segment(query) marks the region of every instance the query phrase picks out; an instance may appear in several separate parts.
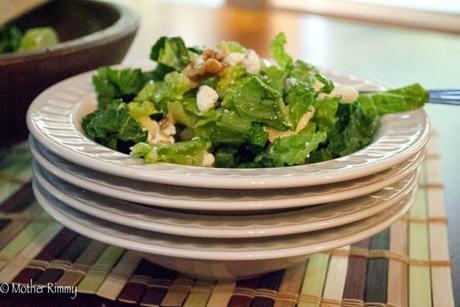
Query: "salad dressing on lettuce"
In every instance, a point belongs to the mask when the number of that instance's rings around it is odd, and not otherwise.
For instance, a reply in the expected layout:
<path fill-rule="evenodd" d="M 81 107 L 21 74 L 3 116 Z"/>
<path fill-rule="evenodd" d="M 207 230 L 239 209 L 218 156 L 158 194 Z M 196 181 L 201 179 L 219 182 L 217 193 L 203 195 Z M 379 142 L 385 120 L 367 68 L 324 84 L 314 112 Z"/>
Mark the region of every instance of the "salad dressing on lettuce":
<path fill-rule="evenodd" d="M 103 145 L 141 159 L 148 163 L 164 162 L 189 165 L 240 168 L 280 167 L 319 162 L 350 154 L 368 145 L 372 140 L 379 126 L 380 117 L 385 114 L 411 110 L 422 107 L 428 99 L 428 93 L 418 84 L 384 92 L 361 95 L 353 88 L 334 83 L 321 74 L 317 68 L 301 60 L 295 60 L 284 51 L 286 40 L 284 33 L 279 33 L 271 43 L 273 63 L 260 58 L 254 50 L 247 49 L 236 42 L 222 42 L 215 48 L 187 47 L 180 37 L 162 37 L 152 46 L 150 58 L 158 64 L 154 70 L 145 72 L 138 69 L 114 69 L 107 67 L 99 68 L 93 80 L 98 100 L 98 109 L 82 119 L 82 126 L 87 137 Z"/>

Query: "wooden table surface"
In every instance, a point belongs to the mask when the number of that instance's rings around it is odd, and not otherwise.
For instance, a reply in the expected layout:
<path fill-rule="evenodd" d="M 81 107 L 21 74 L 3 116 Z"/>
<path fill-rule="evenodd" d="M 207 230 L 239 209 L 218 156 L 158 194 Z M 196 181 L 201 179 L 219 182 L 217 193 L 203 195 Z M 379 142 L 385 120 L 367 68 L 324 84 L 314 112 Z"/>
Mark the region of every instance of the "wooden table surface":
<path fill-rule="evenodd" d="M 287 49 L 295 57 L 301 58 L 316 65 L 330 67 L 380 80 L 394 86 L 402 86 L 418 81 L 428 88 L 439 88 L 460 87 L 460 37 L 454 35 L 367 24 L 329 18 L 319 16 L 276 11 L 248 11 L 232 8 L 214 8 L 184 4 L 163 3 L 152 0 L 113 0 L 131 7 L 140 13 L 142 17 L 141 28 L 124 63 L 133 63 L 147 58 L 152 43 L 161 35 L 175 35 L 182 36 L 188 44 L 201 44 L 213 46 L 222 40 L 235 40 L 255 50 L 262 56 L 270 56 L 269 42 L 276 33 L 283 31 L 287 34 L 288 40 Z M 459 185 L 460 163 L 460 107 L 451 106 L 429 105 L 427 109 L 434 127 L 439 132 L 439 147 L 442 157 L 442 170 L 446 193 L 445 198 L 449 224 L 449 235 L 451 259 L 453 263 L 454 290 L 456 301 L 460 304 L 460 189 Z"/>

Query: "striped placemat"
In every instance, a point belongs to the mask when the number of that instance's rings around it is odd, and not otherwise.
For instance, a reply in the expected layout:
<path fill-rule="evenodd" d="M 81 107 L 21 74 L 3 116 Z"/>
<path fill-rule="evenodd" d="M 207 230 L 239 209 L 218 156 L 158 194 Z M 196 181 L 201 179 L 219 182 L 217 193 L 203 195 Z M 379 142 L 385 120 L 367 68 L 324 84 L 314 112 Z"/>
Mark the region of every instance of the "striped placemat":
<path fill-rule="evenodd" d="M 447 221 L 444 210 L 442 185 L 439 170 L 439 157 L 436 151 L 435 137 L 433 136 L 423 168 L 415 204 L 408 214 L 388 229 L 364 241 L 328 252 L 315 254 L 304 264 L 268 274 L 253 279 L 234 282 L 215 282 L 191 278 L 161 267 L 143 259 L 133 252 L 92 240 L 67 229 L 48 216 L 34 200 L 30 182 L 31 176 L 31 156 L 25 143 L 0 151 L 0 300 L 12 305 L 18 302 L 40 305 L 40 302 L 67 302 L 74 296 L 70 293 L 21 295 L 2 290 L 3 283 L 40 284 L 53 283 L 60 286 L 77 287 L 78 293 L 75 299 L 77 303 L 119 305 L 135 303 L 146 306 L 326 306 L 454 306 L 447 237 Z"/>

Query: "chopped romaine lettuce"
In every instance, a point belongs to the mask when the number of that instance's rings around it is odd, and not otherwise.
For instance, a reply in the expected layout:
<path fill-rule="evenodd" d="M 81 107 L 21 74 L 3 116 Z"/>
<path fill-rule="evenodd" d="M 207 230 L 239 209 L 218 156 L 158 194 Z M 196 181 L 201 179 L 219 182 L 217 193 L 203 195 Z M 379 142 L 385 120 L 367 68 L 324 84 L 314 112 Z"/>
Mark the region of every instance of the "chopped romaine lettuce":
<path fill-rule="evenodd" d="M 241 53 L 246 53 L 247 51 L 247 49 L 242 46 L 237 42 L 233 41 L 224 41 L 220 43 L 219 42 L 218 49 L 222 50 L 225 54 L 234 53 L 232 52 Z"/>
<path fill-rule="evenodd" d="M 314 132 L 314 125 L 310 124 L 311 129 L 309 127 L 297 134 L 282 138 L 278 138 L 268 147 L 267 151 L 259 155 L 255 160 L 267 160 L 271 162 L 273 166 L 277 167 L 304 164 L 306 159 L 309 157 L 310 153 L 318 148 L 319 144 L 326 140 L 327 134 L 323 132 Z"/>
<path fill-rule="evenodd" d="M 285 100 L 288 106 L 290 119 L 294 128 L 298 125 L 299 121 L 305 113 L 309 112 L 309 107 L 312 105 L 315 99 L 316 95 L 314 88 L 307 83 L 300 81 L 296 79 L 288 79 L 289 83 L 288 89 L 286 91 Z"/>
<path fill-rule="evenodd" d="M 190 57 L 189 52 L 190 52 L 183 41 L 180 37 L 172 37 L 170 38 L 162 36 L 151 48 L 150 58 L 158 63 L 169 67 L 179 71 L 186 67 L 190 61 Z"/>
<path fill-rule="evenodd" d="M 259 124 L 254 124 L 253 122 L 251 132 L 248 141 L 249 144 L 254 145 L 261 147 L 265 146 L 268 140 L 268 132 L 263 129 L 263 126 Z"/>
<path fill-rule="evenodd" d="M 160 81 L 164 79 L 165 75 L 169 73 L 174 71 L 174 68 L 172 68 L 166 65 L 159 63 L 158 63 L 154 70 L 153 70 L 149 73 L 148 74 L 151 80 L 158 81 Z"/>
<path fill-rule="evenodd" d="M 292 69 L 292 66 L 293 60 L 291 56 L 285 52 L 284 47 L 287 41 L 286 36 L 283 32 L 281 32 L 277 34 L 277 36 L 272 40 L 271 44 L 272 56 L 278 65 L 282 70 L 288 70 Z"/>
<path fill-rule="evenodd" d="M 316 74 L 320 73 L 319 72 L 316 67 L 305 62 L 301 60 L 297 60 L 294 64 L 292 70 L 290 74 L 290 77 L 306 82 L 312 86 L 314 86 L 316 78 Z"/>
<path fill-rule="evenodd" d="M 147 138 L 147 132 L 143 130 L 137 122 L 129 114 L 128 107 L 120 101 L 113 101 L 103 109 L 101 108 L 96 111 L 85 116 L 82 121 L 82 127 L 88 137 L 93 140 L 115 150 L 128 147 L 138 142 L 145 142 Z"/>
<path fill-rule="evenodd" d="M 108 67 L 102 67 L 97 70 L 97 74 L 94 76 L 92 81 L 96 91 L 98 100 L 98 107 L 102 109 L 111 103 L 115 99 L 120 99 L 126 102 L 130 102 L 143 87 L 146 81 L 145 74 L 139 69 L 115 69 Z"/>
<path fill-rule="evenodd" d="M 334 157 L 344 156 L 352 153 L 368 145 L 372 140 L 379 126 L 379 117 L 375 116 L 368 117 L 363 112 L 359 104 L 354 103 L 352 104 L 339 104 L 338 112 L 338 119 L 335 130 L 330 135 L 330 136 L 327 148 Z"/>
<path fill-rule="evenodd" d="M 428 100 L 429 96 L 428 92 L 419 84 L 413 84 L 406 87 L 386 91 L 360 95 L 358 102 L 367 116 L 376 115 L 381 115 L 412 110 L 422 107 Z"/>
<path fill-rule="evenodd" d="M 207 151 L 210 147 L 210 143 L 201 139 L 197 138 L 192 140 L 184 142 L 180 142 L 172 144 L 149 144 L 141 142 L 132 147 L 131 155 L 135 157 L 142 158 L 148 163 L 163 162 L 192 165 L 198 166 L 202 166 L 205 156 L 208 152 Z"/>
<path fill-rule="evenodd" d="M 262 123 L 279 130 L 288 130 L 291 126 L 286 105 L 284 103 L 281 94 L 277 91 L 265 84 L 259 76 L 252 76 L 237 89 L 231 92 L 224 100 L 222 105 L 227 108 L 235 111 L 243 118 L 256 122 Z"/>
<path fill-rule="evenodd" d="M 195 123 L 198 119 L 198 117 L 192 113 L 186 111 L 182 103 L 178 101 L 170 101 L 167 106 L 168 108 L 168 112 L 170 112 L 177 123 L 181 124 L 193 129 L 195 127 Z"/>
<path fill-rule="evenodd" d="M 313 105 L 315 110 L 314 115 L 312 121 L 316 123 L 319 131 L 323 131 L 329 134 L 330 132 L 334 130 L 337 119 L 336 115 L 340 100 L 340 97 L 326 97 L 320 100 L 318 99 L 314 101 Z"/>
<path fill-rule="evenodd" d="M 265 72 L 265 76 L 267 85 L 268 85 L 279 92 L 282 93 L 285 86 L 285 81 L 286 75 L 284 71 L 275 66 L 270 66 L 266 68 Z"/>
<path fill-rule="evenodd" d="M 150 81 L 143 87 L 138 96 L 133 99 L 139 101 L 150 101 L 154 102 L 156 109 L 166 114 L 168 102 L 182 100 L 183 96 L 191 87 L 191 81 L 184 75 L 178 72 L 174 71 L 165 75 L 163 81 Z"/>
<path fill-rule="evenodd" d="M 180 38 L 161 37 L 152 48 L 151 58 L 157 62 L 157 69 L 144 73 L 137 69 L 123 69 L 101 68 L 93 79 L 99 102 L 98 109 L 83 119 L 82 126 L 87 136 L 103 145 L 127 153 L 131 147 L 131 156 L 144 159 L 145 163 L 166 162 L 202 166 L 227 167 L 251 168 L 256 167 L 279 167 L 324 161 L 353 153 L 368 145 L 374 138 L 382 115 L 421 107 L 428 99 L 428 93 L 418 84 L 384 92 L 361 95 L 357 101 L 328 96 L 334 88 L 334 83 L 323 76 L 317 68 L 300 60 L 294 61 L 284 50 L 286 38 L 282 32 L 272 42 L 272 53 L 277 65 L 272 65 L 267 61 L 261 61 L 261 69 L 249 74 L 244 62 L 251 51 L 234 42 L 222 42 L 216 50 L 188 48 Z M 212 108 L 205 103 L 212 100 Z"/>
<path fill-rule="evenodd" d="M 228 68 L 227 68 L 225 72 L 220 76 L 216 89 L 220 96 L 224 96 L 226 94 L 227 90 L 240 84 L 244 79 L 243 79 L 246 74 L 246 72 L 245 68 L 241 65 L 235 65 Z"/>
<path fill-rule="evenodd" d="M 215 155 L 215 165 L 216 167 L 229 168 L 233 168 L 238 166 L 238 162 L 236 161 L 236 157 L 238 153 L 238 149 L 235 147 L 227 146 L 223 146 L 225 147 L 220 147 L 216 150 Z"/>
<path fill-rule="evenodd" d="M 214 122 L 211 130 L 209 130 L 210 134 L 209 137 L 214 143 L 227 144 L 242 144 L 246 142 L 249 138 L 251 134 L 252 128 L 251 121 L 241 116 L 235 112 L 231 111 L 225 111 L 221 112 L 219 118 Z"/>
<path fill-rule="evenodd" d="M 334 83 L 319 73 L 319 70 L 315 67 L 298 59 L 294 64 L 293 68 L 290 74 L 290 77 L 303 81 L 314 87 L 318 82 L 322 84 L 322 86 L 317 93 L 330 93 L 334 88 Z"/>
<path fill-rule="evenodd" d="M 134 118 L 134 119 L 138 119 L 142 118 L 146 116 L 150 116 L 156 113 L 158 113 L 157 112 L 153 103 L 149 101 L 145 100 L 146 101 L 135 101 L 131 102 L 127 105 L 128 107 L 129 112 L 130 116 Z"/>
<path fill-rule="evenodd" d="M 319 73 L 316 73 L 315 76 L 316 80 L 318 80 L 322 85 L 323 86 L 319 89 L 319 93 L 324 93 L 328 94 L 331 93 L 334 88 L 334 83 Z"/>

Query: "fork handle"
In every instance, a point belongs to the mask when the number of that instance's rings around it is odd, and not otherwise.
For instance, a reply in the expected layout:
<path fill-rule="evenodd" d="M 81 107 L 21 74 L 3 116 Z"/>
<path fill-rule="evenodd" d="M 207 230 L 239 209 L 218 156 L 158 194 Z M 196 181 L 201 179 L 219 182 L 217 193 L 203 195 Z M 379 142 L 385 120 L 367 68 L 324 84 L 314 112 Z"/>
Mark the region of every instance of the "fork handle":
<path fill-rule="evenodd" d="M 430 90 L 429 93 L 429 103 L 441 104 L 452 105 L 460 105 L 460 89 L 441 89 L 437 90 Z"/>

